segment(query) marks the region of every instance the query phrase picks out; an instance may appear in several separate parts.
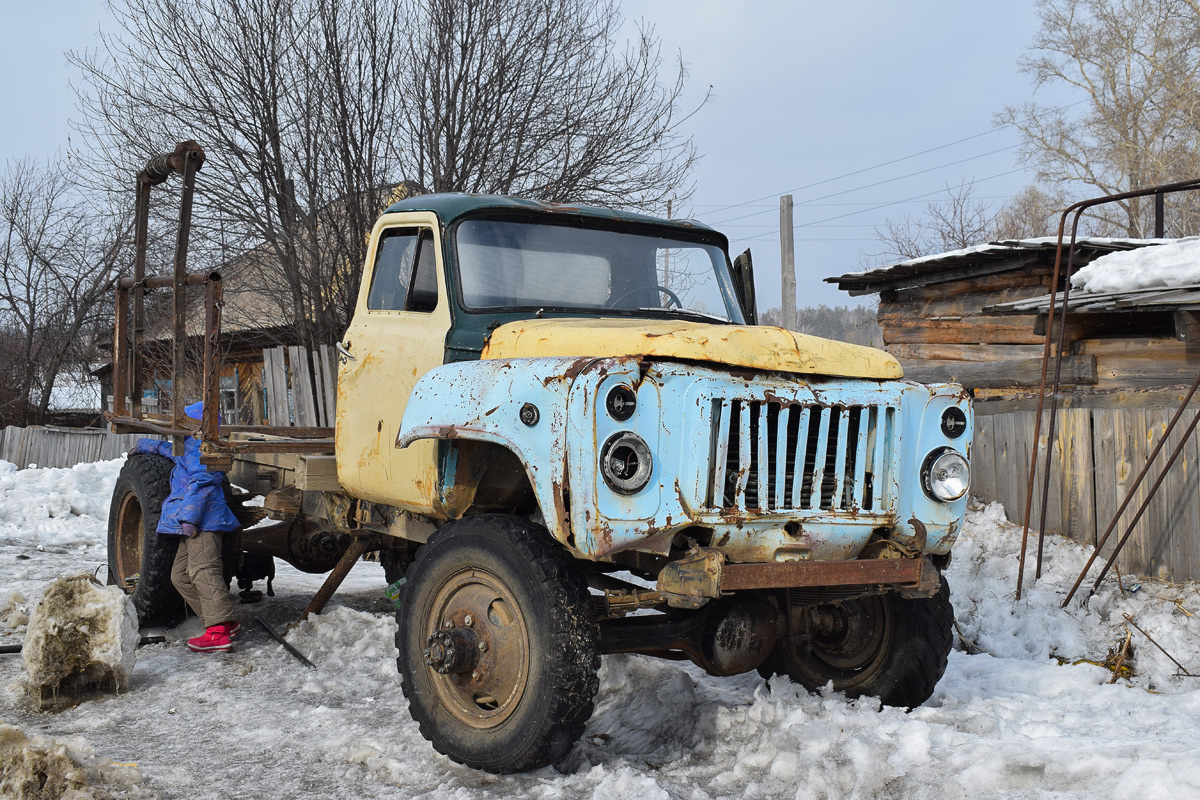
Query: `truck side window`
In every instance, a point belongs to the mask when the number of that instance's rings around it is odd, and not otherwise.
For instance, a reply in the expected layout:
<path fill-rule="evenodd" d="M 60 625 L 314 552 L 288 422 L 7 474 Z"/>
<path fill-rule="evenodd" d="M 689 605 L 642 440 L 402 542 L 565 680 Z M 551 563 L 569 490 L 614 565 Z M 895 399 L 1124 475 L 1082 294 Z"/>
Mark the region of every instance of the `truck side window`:
<path fill-rule="evenodd" d="M 431 312 L 437 307 L 437 285 L 436 262 L 432 232 L 424 229 L 420 235 L 417 252 L 415 269 L 406 307 L 408 311 Z"/>
<path fill-rule="evenodd" d="M 418 243 L 418 231 L 411 229 L 387 230 L 380 240 L 366 306 L 370 310 L 405 310 Z"/>

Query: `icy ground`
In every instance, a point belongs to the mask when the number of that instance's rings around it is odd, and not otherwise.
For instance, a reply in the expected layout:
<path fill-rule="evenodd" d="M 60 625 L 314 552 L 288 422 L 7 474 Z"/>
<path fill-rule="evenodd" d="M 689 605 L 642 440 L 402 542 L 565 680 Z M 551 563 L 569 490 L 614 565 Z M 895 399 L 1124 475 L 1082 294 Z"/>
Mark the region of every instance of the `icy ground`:
<path fill-rule="evenodd" d="M 81 757 L 129 766 L 119 773 L 141 775 L 141 785 L 97 796 L 185 798 L 562 798 L 707 800 L 711 798 L 1200 798 L 1200 679 L 1177 677 L 1175 664 L 1130 626 L 1135 676 L 1110 685 L 1111 671 L 1079 660 L 1102 661 L 1127 638 L 1126 613 L 1191 672 L 1200 668 L 1200 589 L 1127 579 L 1124 597 L 1113 580 L 1085 608 L 1057 608 L 1087 553 L 1066 540 L 1048 540 L 1045 574 L 1018 605 L 1013 602 L 1019 531 L 993 506 L 972 512 L 948 574 L 963 639 L 936 693 L 925 706 L 908 713 L 831 693 L 810 694 L 783 678 L 767 684 L 755 674 L 716 680 L 689 666 L 637 657 L 606 657 L 596 711 L 580 744 L 563 764 L 526 775 L 496 777 L 458 766 L 432 752 L 407 714 L 394 666 L 393 628 L 378 564 L 360 563 L 325 614 L 291 632 L 289 640 L 320 667 L 305 670 L 252 622 L 257 613 L 278 629 L 297 616 L 320 581 L 281 566 L 274 598 L 244 609 L 247 632 L 234 654 L 197 656 L 180 642 L 200 630 L 195 620 L 167 633 L 169 643 L 141 648 L 128 692 L 52 713 L 36 714 L 23 702 L 21 658 L 0 655 L 0 719 L 32 736 L 64 741 Z M 0 644 L 19 641 L 28 611 L 50 578 L 104 565 L 107 500 L 120 461 L 61 470 L 0 468 Z"/>

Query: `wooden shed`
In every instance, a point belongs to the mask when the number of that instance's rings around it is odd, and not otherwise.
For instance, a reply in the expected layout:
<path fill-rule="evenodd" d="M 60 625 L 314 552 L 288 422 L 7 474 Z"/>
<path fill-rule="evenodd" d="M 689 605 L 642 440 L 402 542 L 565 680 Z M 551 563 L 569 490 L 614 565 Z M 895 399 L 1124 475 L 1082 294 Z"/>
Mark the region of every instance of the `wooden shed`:
<path fill-rule="evenodd" d="M 826 279 L 855 295 L 879 293 L 879 318 L 886 349 L 902 362 L 907 377 L 924 381 L 954 380 L 967 386 L 975 394 L 976 424 L 972 493 L 984 501 L 1002 501 L 1011 520 L 1023 517 L 1056 240 L 1036 239 L 999 242 Z M 1098 294 L 1074 291 L 1065 336 L 1062 380 L 1047 508 L 1047 530 L 1064 533 L 1083 543 L 1096 544 L 1200 369 L 1200 291 L 1199 286 Z M 1200 444 L 1190 441 L 1117 562 L 1122 570 L 1177 580 L 1200 578 Z M 1174 240 L 1086 239 L 1078 244 L 1075 270 L 1107 254 L 1169 243 Z M 1031 528 L 1037 530 L 1041 479 L 1036 483 Z M 1160 468 L 1154 466 L 1135 501 L 1140 501 Z M 1132 515 L 1130 508 L 1104 550 L 1109 549 Z"/>

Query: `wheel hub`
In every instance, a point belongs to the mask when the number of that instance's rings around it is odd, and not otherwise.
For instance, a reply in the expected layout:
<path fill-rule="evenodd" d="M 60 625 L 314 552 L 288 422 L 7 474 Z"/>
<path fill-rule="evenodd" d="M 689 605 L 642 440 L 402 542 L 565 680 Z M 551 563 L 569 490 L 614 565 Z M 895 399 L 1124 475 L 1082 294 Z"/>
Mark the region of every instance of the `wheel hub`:
<path fill-rule="evenodd" d="M 466 673 L 473 671 L 478 662 L 480 652 L 478 638 L 470 628 L 455 627 L 436 631 L 428 638 L 426 648 L 423 653 L 425 664 L 441 675 Z"/>
<path fill-rule="evenodd" d="M 515 711 L 525 690 L 530 668 L 530 644 L 524 615 L 511 590 L 492 573 L 480 567 L 469 567 L 449 576 L 434 594 L 427 619 L 424 662 L 434 677 L 433 688 L 451 714 L 473 728 L 486 729 L 499 725 Z"/>

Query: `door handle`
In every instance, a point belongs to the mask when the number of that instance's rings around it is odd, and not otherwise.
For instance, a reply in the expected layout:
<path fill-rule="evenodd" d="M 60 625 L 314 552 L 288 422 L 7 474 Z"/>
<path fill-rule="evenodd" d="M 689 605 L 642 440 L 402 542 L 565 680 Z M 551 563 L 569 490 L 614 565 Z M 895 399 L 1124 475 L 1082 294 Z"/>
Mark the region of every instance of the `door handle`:
<path fill-rule="evenodd" d="M 335 348 L 340 355 L 350 360 L 356 360 L 356 357 L 351 353 L 346 345 L 340 342 L 335 343 Z"/>

